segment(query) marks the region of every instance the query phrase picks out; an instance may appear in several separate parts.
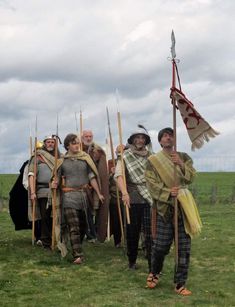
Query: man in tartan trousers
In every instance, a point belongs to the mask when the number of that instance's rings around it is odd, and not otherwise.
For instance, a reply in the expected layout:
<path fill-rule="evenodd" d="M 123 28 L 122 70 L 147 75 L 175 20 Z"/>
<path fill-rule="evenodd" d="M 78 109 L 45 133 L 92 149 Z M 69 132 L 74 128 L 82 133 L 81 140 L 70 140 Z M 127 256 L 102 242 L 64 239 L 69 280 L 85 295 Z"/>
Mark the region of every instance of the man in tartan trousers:
<path fill-rule="evenodd" d="M 138 252 L 138 244 L 141 230 L 143 230 L 146 250 L 146 254 L 148 261 L 149 270 L 150 270 L 151 252 L 151 242 L 150 219 L 150 206 L 152 199 L 146 187 L 146 181 L 144 175 L 148 157 L 150 156 L 150 152 L 147 147 L 151 142 L 150 137 L 145 129 L 141 128 L 136 131 L 137 132 L 132 133 L 128 140 L 128 149 L 124 150 L 123 157 L 125 167 L 126 181 L 126 185 L 125 187 L 122 171 L 121 161 L 118 160 L 115 173 L 115 179 L 117 180 L 118 186 L 122 194 L 122 200 L 124 204 L 129 207 L 130 215 L 130 224 L 127 224 L 126 230 L 127 250 L 127 254 L 129 262 L 129 268 L 135 270 L 137 267 L 136 263 Z"/>
<path fill-rule="evenodd" d="M 175 288 L 175 292 L 183 296 L 191 295 L 191 291 L 186 288 L 185 285 L 187 278 L 190 258 L 191 238 L 199 232 L 200 232 L 201 224 L 199 215 L 196 213 L 192 219 L 192 213 L 197 211 L 194 207 L 193 199 L 186 186 L 191 183 L 196 173 L 191 158 L 185 153 L 173 151 L 173 128 L 163 128 L 158 135 L 158 140 L 162 148 L 160 152 L 149 157 L 145 174 L 148 188 L 153 199 L 153 207 L 157 211 L 157 217 L 152 227 L 155 228 L 156 236 L 153 241 L 151 263 L 151 271 L 147 279 L 147 287 L 152 289 L 156 287 L 159 282 L 159 277 L 162 270 L 165 257 L 169 252 L 172 243 L 174 238 L 174 204 L 173 199 L 177 196 L 178 205 L 178 264 L 176 265 L 174 277 Z M 175 187 L 174 178 L 174 165 L 176 165 L 176 172 L 178 184 Z M 190 211 L 191 218 L 187 219 L 187 213 Z M 156 213 L 153 209 L 152 214 Z"/>

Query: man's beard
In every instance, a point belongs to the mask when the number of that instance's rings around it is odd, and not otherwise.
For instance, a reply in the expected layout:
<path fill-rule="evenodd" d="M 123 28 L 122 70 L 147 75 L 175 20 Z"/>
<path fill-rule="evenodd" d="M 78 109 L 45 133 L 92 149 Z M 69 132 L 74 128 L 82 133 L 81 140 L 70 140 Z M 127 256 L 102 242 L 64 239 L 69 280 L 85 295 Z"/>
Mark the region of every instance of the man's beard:
<path fill-rule="evenodd" d="M 51 147 L 47 147 L 49 148 L 44 147 L 44 151 L 45 150 L 52 155 L 54 155 L 55 150 L 53 146 L 53 148 Z"/>

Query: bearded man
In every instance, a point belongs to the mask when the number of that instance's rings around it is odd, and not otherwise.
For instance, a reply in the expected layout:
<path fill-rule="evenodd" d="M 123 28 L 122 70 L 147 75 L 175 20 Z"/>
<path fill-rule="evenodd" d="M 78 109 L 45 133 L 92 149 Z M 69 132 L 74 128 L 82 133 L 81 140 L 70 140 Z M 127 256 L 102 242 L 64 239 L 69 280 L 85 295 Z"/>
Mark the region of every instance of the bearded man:
<path fill-rule="evenodd" d="M 41 220 L 41 239 L 43 247 L 50 248 L 51 244 L 52 225 L 51 212 L 51 190 L 49 186 L 50 184 L 55 163 L 55 148 L 56 140 L 54 136 L 51 135 L 44 138 L 42 148 L 37 149 L 37 155 L 35 158 L 34 154 L 30 160 L 28 169 L 29 185 L 30 197 L 31 201 L 37 200 L 36 203 L 36 209 L 35 220 Z M 34 174 L 34 161 L 36 157 L 37 168 L 37 172 L 38 173 Z M 32 221 L 32 213 L 29 209 L 29 217 Z M 34 187 L 34 176 L 36 176 L 36 187 Z"/>
<path fill-rule="evenodd" d="M 108 217 L 109 199 L 109 177 L 106 158 L 106 155 L 102 147 L 97 144 L 93 141 L 93 132 L 90 130 L 84 130 L 82 134 L 82 147 L 83 151 L 90 155 L 91 158 L 95 164 L 97 168 L 100 180 L 101 188 L 101 192 L 104 197 L 104 202 L 101 204 L 95 193 L 88 213 L 90 233 L 87 233 L 88 239 L 91 239 L 93 242 L 97 235 L 97 238 L 100 242 L 104 242 L 106 238 L 107 234 Z"/>

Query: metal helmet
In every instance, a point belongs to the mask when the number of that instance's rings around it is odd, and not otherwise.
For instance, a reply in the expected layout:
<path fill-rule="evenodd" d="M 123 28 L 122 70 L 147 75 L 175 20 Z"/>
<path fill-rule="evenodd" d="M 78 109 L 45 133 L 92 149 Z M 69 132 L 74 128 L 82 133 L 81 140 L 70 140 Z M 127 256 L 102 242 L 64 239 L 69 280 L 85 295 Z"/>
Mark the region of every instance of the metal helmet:
<path fill-rule="evenodd" d="M 50 139 L 55 140 L 56 139 L 55 135 L 47 135 L 49 136 L 45 136 L 43 140 L 44 143 L 45 141 Z"/>
<path fill-rule="evenodd" d="M 137 135 L 144 135 L 146 140 L 146 144 L 144 145 L 147 145 L 151 143 L 151 140 L 149 135 L 146 129 L 141 126 L 142 127 L 138 127 L 138 129 L 130 135 L 130 136 L 127 141 L 128 141 L 129 144 L 132 144 L 133 142 L 134 137 Z"/>
<path fill-rule="evenodd" d="M 37 149 L 41 149 L 43 146 L 43 142 L 42 142 L 38 140 L 37 139 L 36 147 Z"/>

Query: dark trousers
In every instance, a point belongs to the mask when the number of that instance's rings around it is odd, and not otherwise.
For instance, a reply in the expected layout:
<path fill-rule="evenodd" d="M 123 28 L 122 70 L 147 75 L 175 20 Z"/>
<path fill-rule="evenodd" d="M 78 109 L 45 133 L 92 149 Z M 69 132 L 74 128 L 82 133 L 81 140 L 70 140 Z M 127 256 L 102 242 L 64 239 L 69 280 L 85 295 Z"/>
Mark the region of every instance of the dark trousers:
<path fill-rule="evenodd" d="M 70 239 L 73 255 L 75 259 L 83 255 L 82 248 L 82 242 L 85 234 L 86 226 L 86 216 L 84 211 L 82 210 L 78 210 L 71 208 L 64 208 L 64 211 L 65 221 L 68 226 L 69 230 Z"/>
<path fill-rule="evenodd" d="M 110 231 L 114 238 L 114 242 L 115 246 L 121 243 L 121 235 L 122 235 L 121 231 L 121 227 L 119 215 L 117 203 L 117 199 L 111 196 L 109 208 L 110 216 Z M 121 210 L 122 219 L 123 219 L 122 210 L 122 204 L 120 204 Z"/>
<path fill-rule="evenodd" d="M 174 238 L 174 234 L 173 213 L 171 218 L 166 221 L 159 215 L 157 217 L 157 233 L 156 238 L 153 242 L 152 251 L 152 256 L 151 261 L 152 265 L 151 269 L 152 273 L 157 274 L 161 272 L 162 270 L 165 257 L 169 252 L 170 248 Z M 178 264 L 177 269 L 175 266 L 174 283 L 184 285 L 186 282 L 188 274 L 189 263 L 190 259 L 191 239 L 189 235 L 185 233 L 183 221 L 181 214 L 180 213 L 178 220 Z"/>
<path fill-rule="evenodd" d="M 151 267 L 151 229 L 150 220 L 151 222 L 150 215 L 150 205 L 146 203 L 142 204 L 131 204 L 130 213 L 130 224 L 127 224 L 127 252 L 129 263 L 135 263 L 137 258 L 138 252 L 138 247 L 141 229 L 143 232 L 145 242 L 146 252 L 146 256 L 148 260 L 149 270 Z"/>
<path fill-rule="evenodd" d="M 40 209 L 41 219 L 41 240 L 44 246 L 48 247 L 51 246 L 52 225 L 51 210 L 51 205 L 48 209 L 47 206 L 48 198 L 39 198 L 38 200 L 38 204 Z"/>
<path fill-rule="evenodd" d="M 92 214 L 92 210 L 89 207 L 88 205 L 87 214 L 87 224 L 86 231 L 85 233 L 88 240 L 96 239 L 97 236 L 96 233 L 95 216 Z"/>

